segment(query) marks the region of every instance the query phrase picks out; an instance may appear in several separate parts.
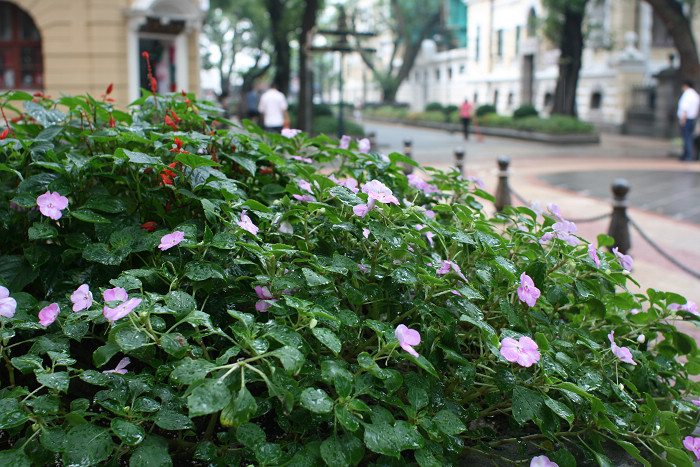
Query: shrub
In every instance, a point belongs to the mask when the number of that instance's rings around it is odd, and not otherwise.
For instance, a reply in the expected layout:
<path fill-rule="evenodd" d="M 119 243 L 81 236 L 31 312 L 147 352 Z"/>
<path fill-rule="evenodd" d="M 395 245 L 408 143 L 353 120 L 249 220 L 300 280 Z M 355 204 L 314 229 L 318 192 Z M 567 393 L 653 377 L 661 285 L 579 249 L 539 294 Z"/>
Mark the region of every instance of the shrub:
<path fill-rule="evenodd" d="M 86 96 L 49 99 L 13 91 L 0 95 L 2 110 L 22 115 L 0 137 L 0 331 L 3 365 L 0 369 L 0 429 L 4 430 L 0 465 L 344 465 L 457 465 L 466 454 L 500 458 L 499 446 L 511 444 L 515 463 L 543 453 L 563 467 L 577 464 L 573 457 L 610 466 L 602 441 L 615 442 L 639 460 L 648 459 L 659 465 L 692 465 L 681 440 L 695 430 L 699 410 L 690 402 L 700 391 L 689 376 L 700 371 L 697 343 L 674 327 L 674 319 L 699 323 L 696 306 L 678 295 L 650 289 L 645 293 L 628 292 L 630 258 L 602 251 L 611 241 L 604 235 L 592 246 L 573 236 L 573 227 L 550 212 L 542 217 L 527 207 L 512 208 L 492 220 L 481 208 L 493 198 L 456 172 L 428 171 L 427 180 L 403 174 L 403 166 L 413 162 L 400 155 L 361 154 L 339 148 L 336 139 L 266 134 L 253 125 L 241 129 L 218 117 L 215 107 L 181 95 L 142 97 L 128 113 Z"/>
<path fill-rule="evenodd" d="M 535 107 L 531 104 L 525 104 L 514 110 L 513 115 L 513 119 L 518 119 L 533 116 L 539 116 L 538 112 Z"/>
<path fill-rule="evenodd" d="M 319 135 L 323 134 L 332 137 L 337 137 L 338 131 L 338 118 L 335 116 L 324 116 L 320 117 L 315 117 L 313 123 L 313 130 L 314 134 Z M 345 119 L 343 123 L 344 128 L 343 133 L 354 137 L 360 137 L 364 136 L 364 130 L 362 125 L 350 120 Z"/>
<path fill-rule="evenodd" d="M 477 117 L 481 117 L 488 114 L 495 113 L 496 113 L 496 109 L 494 105 L 489 104 L 485 104 L 478 107 L 476 111 L 476 115 Z"/>
<path fill-rule="evenodd" d="M 435 111 L 442 112 L 443 110 L 443 106 L 441 103 L 437 102 L 430 102 L 432 103 L 428 103 L 425 107 L 425 111 L 428 112 Z"/>

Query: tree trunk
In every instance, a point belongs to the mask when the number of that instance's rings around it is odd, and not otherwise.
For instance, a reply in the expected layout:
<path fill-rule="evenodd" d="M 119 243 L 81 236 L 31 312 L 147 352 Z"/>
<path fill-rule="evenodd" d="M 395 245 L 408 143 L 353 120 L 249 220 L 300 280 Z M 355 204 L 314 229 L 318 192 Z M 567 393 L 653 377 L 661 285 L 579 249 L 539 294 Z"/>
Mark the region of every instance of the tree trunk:
<path fill-rule="evenodd" d="M 564 21 L 560 43 L 559 74 L 555 90 L 552 113 L 577 116 L 576 104 L 576 93 L 581 65 L 581 59 L 583 47 L 583 41 L 582 26 L 584 17 L 582 12 L 575 12 L 568 8 L 564 11 Z"/>
<path fill-rule="evenodd" d="M 288 94 L 290 77 L 290 48 L 287 36 L 287 32 L 283 24 L 284 0 L 267 0 L 267 9 L 270 16 L 270 24 L 273 41 L 273 48 L 275 52 L 275 75 L 272 81 L 276 84 L 279 91 L 286 95 Z"/>
<path fill-rule="evenodd" d="M 308 61 L 309 59 L 307 48 L 311 39 L 311 30 L 315 26 L 317 13 L 319 5 L 318 0 L 306 0 L 299 40 L 299 94 L 297 116 L 297 128 L 301 129 L 308 132 L 311 131 L 311 113 L 313 86 L 312 75 Z"/>
<path fill-rule="evenodd" d="M 657 16 L 663 21 L 673 39 L 675 46 L 678 51 L 680 58 L 680 77 L 681 81 L 690 80 L 697 84 L 700 72 L 700 66 L 697 48 L 694 40 L 689 18 L 684 15 L 682 2 L 675 0 L 646 0 L 652 7 Z"/>

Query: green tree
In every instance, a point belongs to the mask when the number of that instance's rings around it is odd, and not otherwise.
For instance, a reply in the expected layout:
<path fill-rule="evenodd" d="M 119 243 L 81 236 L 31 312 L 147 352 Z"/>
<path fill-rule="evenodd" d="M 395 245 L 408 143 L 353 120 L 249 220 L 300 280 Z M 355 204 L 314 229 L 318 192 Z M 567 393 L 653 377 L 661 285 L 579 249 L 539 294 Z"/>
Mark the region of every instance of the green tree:
<path fill-rule="evenodd" d="M 553 42 L 558 45 L 561 52 L 559 59 L 559 72 L 553 100 L 552 113 L 576 116 L 577 112 L 576 105 L 576 91 L 579 79 L 584 41 L 583 27 L 586 7 L 588 0 L 543 0 L 543 6 L 549 11 L 545 20 L 545 35 Z"/>
<path fill-rule="evenodd" d="M 698 50 L 695 42 L 691 25 L 692 17 L 692 13 L 696 5 L 696 0 L 645 0 L 653 9 L 655 13 L 663 22 L 672 37 L 680 58 L 680 70 L 679 74 L 681 80 L 688 80 L 697 81 L 700 74 L 700 62 L 698 58 Z"/>
<path fill-rule="evenodd" d="M 423 41 L 438 30 L 440 23 L 442 4 L 441 0 L 389 0 L 388 4 L 382 3 L 382 10 L 388 14 L 381 14 L 376 23 L 380 25 L 381 30 L 373 31 L 380 35 L 387 34 L 392 38 L 393 46 L 388 60 L 384 61 L 380 60 L 374 55 L 358 48 L 363 60 L 370 69 L 382 90 L 383 101 L 389 103 L 395 102 L 398 89 L 401 84 L 408 76 L 417 56 Z M 362 41 L 357 42 L 363 46 Z"/>

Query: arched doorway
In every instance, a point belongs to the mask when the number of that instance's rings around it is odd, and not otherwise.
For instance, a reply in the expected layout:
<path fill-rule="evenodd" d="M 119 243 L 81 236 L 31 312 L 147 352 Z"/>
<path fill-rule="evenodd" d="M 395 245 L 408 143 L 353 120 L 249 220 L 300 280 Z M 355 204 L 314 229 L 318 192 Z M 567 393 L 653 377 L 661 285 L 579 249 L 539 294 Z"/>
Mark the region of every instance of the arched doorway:
<path fill-rule="evenodd" d="M 5 1 L 0 1 L 0 90 L 17 89 L 41 91 L 44 86 L 44 74 L 41 35 L 32 18 L 23 10 L 12 3 Z"/>

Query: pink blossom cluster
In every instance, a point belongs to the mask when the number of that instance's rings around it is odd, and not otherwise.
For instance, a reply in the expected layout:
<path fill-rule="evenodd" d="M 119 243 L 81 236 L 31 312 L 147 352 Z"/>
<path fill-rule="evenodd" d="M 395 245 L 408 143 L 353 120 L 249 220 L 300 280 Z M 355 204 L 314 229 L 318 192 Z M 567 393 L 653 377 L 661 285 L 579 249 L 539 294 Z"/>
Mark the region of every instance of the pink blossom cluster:
<path fill-rule="evenodd" d="M 368 195 L 368 200 L 367 204 L 360 204 L 353 207 L 353 212 L 360 217 L 365 217 L 375 206 L 376 202 L 387 203 L 391 203 L 399 205 L 398 199 L 394 196 L 392 191 L 383 183 L 377 180 L 372 180 L 364 184 L 363 183 L 361 190 Z"/>
<path fill-rule="evenodd" d="M 536 303 L 541 294 L 540 290 L 536 287 L 533 280 L 526 273 L 522 273 L 520 278 L 521 280 L 521 284 L 518 288 L 517 291 L 519 299 L 530 307 L 533 307 Z"/>
<path fill-rule="evenodd" d="M 614 336 L 614 331 L 612 331 L 608 334 L 608 338 L 611 343 L 611 349 L 614 355 L 618 357 L 622 362 L 634 365 L 638 365 L 633 359 L 630 349 L 626 347 L 620 347 L 615 343 Z"/>
<path fill-rule="evenodd" d="M 524 367 L 529 367 L 536 363 L 540 360 L 540 354 L 537 343 L 534 340 L 527 336 L 522 336 L 518 340 L 508 337 L 503 339 L 501 342 L 500 354 L 509 362 L 515 362 Z"/>
<path fill-rule="evenodd" d="M 53 192 L 47 191 L 47 192 L 39 196 L 36 201 L 40 211 L 43 215 L 55 220 L 62 218 L 62 210 L 66 209 L 68 205 L 68 199 L 57 192 Z"/>
<path fill-rule="evenodd" d="M 413 347 L 419 345 L 421 341 L 421 337 L 419 332 L 413 329 L 409 328 L 403 324 L 397 326 L 395 332 L 395 336 L 398 341 L 402 349 L 403 349 L 415 358 L 419 358 L 419 355 Z"/>
<path fill-rule="evenodd" d="M 414 174 L 407 175 L 408 181 L 409 186 L 412 186 L 424 192 L 425 195 L 430 195 L 430 194 L 439 192 L 439 189 L 434 185 L 427 182 L 420 177 Z"/>
<path fill-rule="evenodd" d="M 126 290 L 120 287 L 116 287 L 114 288 L 105 290 L 103 294 L 103 298 L 106 303 L 117 303 L 116 307 L 112 308 L 106 304 L 103 309 L 103 314 L 106 319 L 111 322 L 114 322 L 126 316 L 142 303 L 142 299 L 136 297 L 129 299 Z"/>

